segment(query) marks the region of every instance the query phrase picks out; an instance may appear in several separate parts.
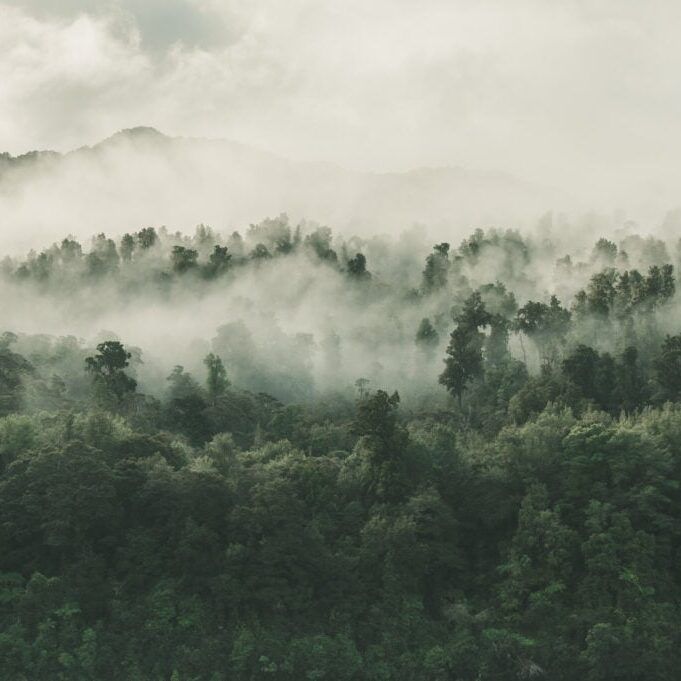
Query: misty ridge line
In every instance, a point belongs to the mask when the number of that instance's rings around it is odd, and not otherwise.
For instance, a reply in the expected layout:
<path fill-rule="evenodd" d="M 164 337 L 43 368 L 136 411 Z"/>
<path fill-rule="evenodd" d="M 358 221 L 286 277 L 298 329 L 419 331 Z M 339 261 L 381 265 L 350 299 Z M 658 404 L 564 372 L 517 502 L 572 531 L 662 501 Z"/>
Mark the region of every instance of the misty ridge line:
<path fill-rule="evenodd" d="M 276 163 L 305 165 L 314 168 L 327 168 L 333 171 L 350 172 L 341 164 L 325 161 L 309 161 L 298 159 L 290 159 L 258 147 L 230 139 L 187 136 L 170 136 L 151 126 L 138 126 L 136 127 L 123 129 L 102 140 L 91 145 L 84 145 L 66 152 L 60 152 L 49 149 L 36 149 L 13 155 L 8 152 L 0 152 L 0 180 L 3 173 L 29 168 L 33 165 L 54 163 L 81 155 L 96 154 L 112 146 L 123 145 L 128 142 L 152 148 L 188 145 L 211 145 L 222 146 L 258 155 L 262 158 Z M 431 174 L 446 173 L 456 177 L 469 173 L 481 179 L 493 179 L 512 182 L 518 186 L 530 188 L 537 185 L 518 178 L 507 172 L 494 170 L 473 170 L 459 166 L 447 165 L 420 166 L 401 171 L 361 171 L 364 175 L 378 177 L 420 176 L 426 178 Z M 556 190 L 547 185 L 545 189 Z"/>
<path fill-rule="evenodd" d="M 0 230 L 0 250 L 14 254 L 40 247 L 57 235 L 73 234 L 82 240 L 101 230 L 117 237 L 146 225 L 165 225 L 173 232 L 201 222 L 229 232 L 285 211 L 296 223 L 310 216 L 346 235 L 396 235 L 415 226 L 430 233 L 432 240 L 459 240 L 474 227 L 496 225 L 526 229 L 551 207 L 557 213 L 579 209 L 579 203 L 561 192 L 522 181 L 503 173 L 451 167 L 418 168 L 404 172 L 371 172 L 350 170 L 330 163 L 294 161 L 232 141 L 169 137 L 152 128 L 142 127 L 121 131 L 99 143 L 63 154 L 52 152 L 31 152 L 15 157 L 0 154 L 0 213 L 7 228 Z"/>

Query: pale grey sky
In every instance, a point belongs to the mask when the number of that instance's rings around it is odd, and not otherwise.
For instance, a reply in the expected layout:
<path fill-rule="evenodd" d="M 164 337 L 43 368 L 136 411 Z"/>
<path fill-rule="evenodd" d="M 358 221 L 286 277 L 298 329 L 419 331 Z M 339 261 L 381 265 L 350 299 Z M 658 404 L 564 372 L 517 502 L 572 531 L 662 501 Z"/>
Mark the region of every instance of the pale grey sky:
<path fill-rule="evenodd" d="M 636 193 L 647 201 L 675 202 L 681 141 L 681 40 L 681 2 L 657 0 L 177 0 L 0 0 L 0 148 L 16 153 L 35 148 L 67 149 L 96 141 L 125 126 L 152 125 L 169 134 L 231 138 L 295 158 L 332 161 L 350 167 L 382 171 L 429 165 L 456 165 L 499 170 L 587 195 L 601 195 L 614 202 Z"/>

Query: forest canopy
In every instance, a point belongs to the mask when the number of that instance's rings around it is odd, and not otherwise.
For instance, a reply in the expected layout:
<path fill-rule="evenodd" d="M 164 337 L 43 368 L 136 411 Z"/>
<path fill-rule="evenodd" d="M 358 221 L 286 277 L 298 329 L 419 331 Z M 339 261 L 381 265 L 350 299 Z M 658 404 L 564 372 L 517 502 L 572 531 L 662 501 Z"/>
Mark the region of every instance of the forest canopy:
<path fill-rule="evenodd" d="M 189 236 L 149 226 L 116 239 L 99 233 L 86 245 L 69 236 L 41 251 L 0 261 L 0 678 L 29 680 L 82 679 L 205 681 L 272 679 L 488 681 L 524 679 L 633 681 L 675 678 L 681 662 L 681 319 L 677 285 L 681 245 L 624 229 L 571 252 L 562 240 L 499 229 L 476 230 L 458 243 L 424 244 L 414 232 L 396 239 L 340 237 L 317 223 L 292 224 L 284 214 L 225 237 L 202 224 Z"/>

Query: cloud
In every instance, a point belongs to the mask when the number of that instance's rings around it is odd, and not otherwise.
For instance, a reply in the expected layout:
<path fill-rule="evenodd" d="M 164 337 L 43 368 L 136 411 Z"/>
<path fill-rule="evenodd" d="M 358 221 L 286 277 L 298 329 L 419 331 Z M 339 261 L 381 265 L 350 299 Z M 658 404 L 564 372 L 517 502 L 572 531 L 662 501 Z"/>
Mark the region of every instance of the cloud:
<path fill-rule="evenodd" d="M 40 146 L 65 149 L 106 136 L 116 129 L 141 124 L 154 125 L 168 133 L 233 138 L 287 155 L 379 170 L 446 164 L 499 169 L 536 181 L 549 182 L 607 202 L 621 201 L 635 193 L 642 200 L 669 202 L 675 198 L 672 178 L 681 144 L 677 123 L 681 100 L 677 85 L 681 55 L 674 29 L 681 15 L 678 3 L 655 0 L 644 5 L 628 0 L 541 2 L 534 0 L 468 2 L 464 0 L 376 0 L 370 3 L 353 0 L 158 0 L 99 2 L 22 0 L 21 7 L 0 4 L 0 146 L 15 152 Z"/>

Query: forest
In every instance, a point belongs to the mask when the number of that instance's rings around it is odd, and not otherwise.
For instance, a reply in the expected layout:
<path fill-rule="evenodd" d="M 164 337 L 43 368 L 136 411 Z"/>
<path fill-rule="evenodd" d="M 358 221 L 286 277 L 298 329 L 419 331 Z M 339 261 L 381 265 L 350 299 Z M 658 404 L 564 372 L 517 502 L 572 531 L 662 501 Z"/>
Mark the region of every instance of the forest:
<path fill-rule="evenodd" d="M 648 235 L 632 224 L 592 231 L 589 243 L 570 239 L 571 226 L 548 214 L 535 232 L 479 228 L 462 239 L 429 243 L 418 228 L 397 237 L 348 238 L 312 221 L 295 225 L 283 214 L 224 237 L 202 224 L 190 236 L 150 225 L 116 239 L 97 233 L 87 245 L 68 235 L 50 247 L 0 259 L 0 678 L 15 681 L 513 681 L 517 679 L 651 681 L 678 678 L 681 667 L 681 307 L 677 289 L 681 242 Z"/>

